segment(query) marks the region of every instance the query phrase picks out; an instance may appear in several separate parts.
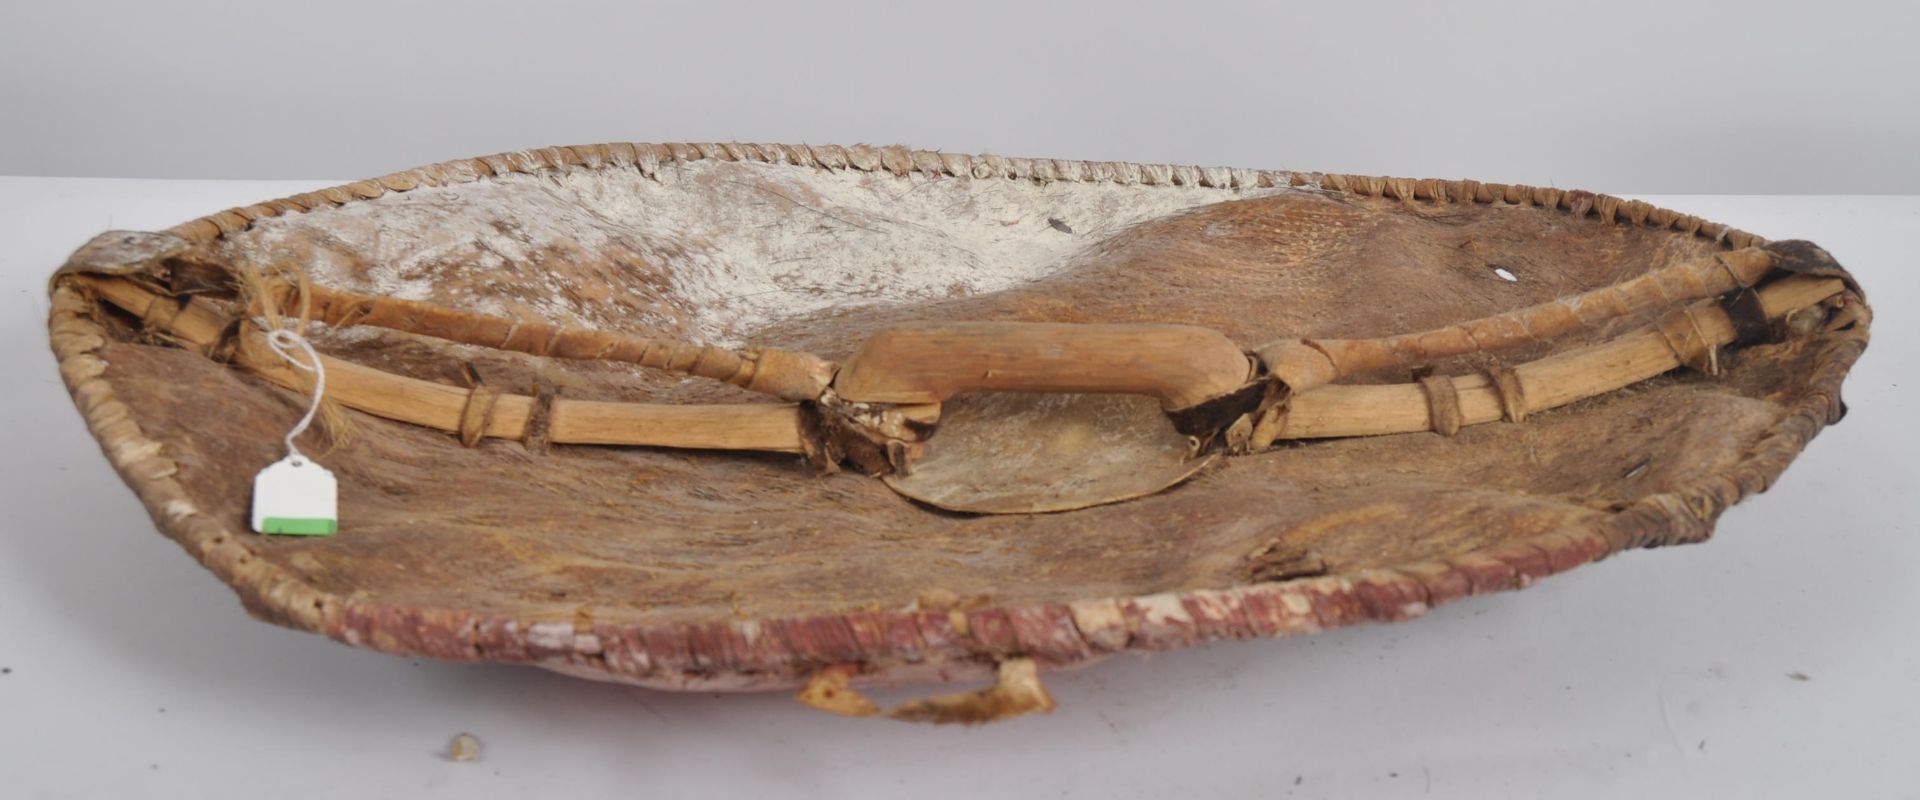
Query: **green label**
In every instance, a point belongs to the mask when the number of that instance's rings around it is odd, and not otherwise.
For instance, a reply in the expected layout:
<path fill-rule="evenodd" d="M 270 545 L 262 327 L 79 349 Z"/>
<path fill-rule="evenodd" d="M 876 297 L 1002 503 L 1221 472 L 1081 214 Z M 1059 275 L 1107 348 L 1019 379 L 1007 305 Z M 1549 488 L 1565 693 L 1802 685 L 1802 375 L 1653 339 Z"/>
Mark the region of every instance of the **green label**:
<path fill-rule="evenodd" d="M 337 532 L 337 520 L 329 518 L 303 518 L 265 517 L 261 532 L 266 534 L 312 536 L 330 536 Z"/>

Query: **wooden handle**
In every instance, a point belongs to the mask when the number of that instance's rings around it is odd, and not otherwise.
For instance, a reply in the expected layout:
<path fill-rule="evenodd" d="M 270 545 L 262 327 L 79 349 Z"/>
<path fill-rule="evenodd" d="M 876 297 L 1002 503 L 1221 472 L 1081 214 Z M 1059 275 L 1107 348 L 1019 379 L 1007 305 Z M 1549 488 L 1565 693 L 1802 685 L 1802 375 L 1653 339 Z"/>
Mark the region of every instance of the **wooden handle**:
<path fill-rule="evenodd" d="M 855 374 L 848 385 L 932 383 L 953 371 L 944 353 L 926 348 L 933 330 L 970 327 L 1020 330 L 1017 335 L 988 337 L 993 343 L 1020 342 L 1029 347 L 1051 329 L 1063 352 L 1084 350 L 1092 341 L 1098 360 L 1066 359 L 1082 382 L 1074 383 L 1042 369 L 1040 379 L 988 387 L 1005 390 L 1133 392 L 1169 397 L 1155 386 L 1201 386 L 1208 378 L 1200 363 L 1214 361 L 1211 380 L 1224 394 L 1246 380 L 1247 360 L 1221 335 L 1202 329 L 1174 326 L 1012 324 L 984 323 L 898 331 L 875 338 L 880 359 L 866 363 L 864 349 L 849 370 L 864 362 L 872 379 Z M 794 452 L 805 451 L 802 411 L 792 404 L 673 406 L 595 402 L 562 398 L 554 401 L 547 440 L 555 442 Z M 1456 424 L 1475 425 L 1543 410 L 1621 388 L 1686 364 L 1686 354 L 1656 325 L 1514 367 L 1510 390 L 1481 375 L 1450 376 Z M 1256 424 L 1251 450 L 1263 449 L 1275 440 L 1377 435 L 1435 430 L 1435 409 L 1421 383 L 1389 385 L 1329 385 L 1302 392 Z M 341 404 L 380 417 L 466 435 L 472 390 L 392 374 L 322 355 L 328 371 L 328 396 Z M 122 278 L 71 274 L 63 279 L 124 310 L 183 345 L 204 352 L 230 333 L 232 319 L 203 298 L 163 297 Z M 1782 278 L 1757 291 L 1762 313 L 1771 321 L 1842 294 L 1848 287 L 1842 279 L 1801 275 Z M 523 439 L 532 417 L 533 398 L 505 393 L 494 400 L 475 432 L 488 437 Z M 255 358 L 259 333 L 248 330 L 234 356 L 237 363 L 284 387 L 305 392 L 307 384 L 278 358 Z M 1736 341 L 1735 324 L 1713 303 L 1680 310 L 1698 327 L 1696 347 L 1711 348 Z M 1152 372 L 1139 372 L 1104 347 L 1130 340 L 1148 343 L 1136 355 L 1155 354 Z M 922 358 L 894 374 L 877 366 L 918 353 Z M 1195 367 L 1190 384 L 1167 365 Z M 64 291 L 55 293 L 56 303 L 82 302 Z M 918 397 L 946 396 L 930 389 Z M 1226 380 L 1237 368 L 1240 379 Z"/>
<path fill-rule="evenodd" d="M 1191 326 L 1148 324 L 987 323 L 940 324 L 884 331 L 870 338 L 839 372 L 833 387 L 842 398 L 854 402 L 910 404 L 936 403 L 960 392 L 983 391 L 1143 394 L 1157 397 L 1168 410 L 1182 410 L 1241 388 L 1252 377 L 1252 362 L 1239 346 L 1217 331 Z"/>

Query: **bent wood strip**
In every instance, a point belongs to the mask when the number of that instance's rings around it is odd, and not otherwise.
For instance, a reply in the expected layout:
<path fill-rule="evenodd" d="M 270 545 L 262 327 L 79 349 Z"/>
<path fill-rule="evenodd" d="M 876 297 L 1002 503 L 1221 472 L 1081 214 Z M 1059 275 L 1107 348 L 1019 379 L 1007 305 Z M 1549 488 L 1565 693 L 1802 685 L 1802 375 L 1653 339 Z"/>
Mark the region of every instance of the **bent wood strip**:
<path fill-rule="evenodd" d="M 718 406 L 641 404 L 559 399 L 553 405 L 548 441 L 563 443 L 655 446 L 676 448 L 802 452 L 802 422 L 799 407 L 789 404 L 749 404 Z M 328 377 L 328 397 L 339 404 L 387 419 L 458 433 L 470 393 L 465 389 L 389 373 L 322 354 Z M 229 318 L 198 297 L 180 305 L 175 298 L 158 296 L 128 281 L 115 278 L 73 277 L 104 299 L 203 351 L 217 343 L 229 325 Z M 306 379 L 276 357 L 262 358 L 251 354 L 265 352 L 262 334 L 250 330 L 235 358 L 242 366 L 279 385 L 297 391 L 307 391 Z M 497 398 L 482 433 L 490 438 L 524 439 L 534 400 L 524 395 L 503 394 Z"/>
<path fill-rule="evenodd" d="M 312 285 L 307 291 L 313 318 L 336 327 L 368 325 L 460 343 L 535 355 L 584 360 L 610 360 L 725 382 L 747 389 L 794 401 L 817 399 L 833 378 L 834 364 L 803 352 L 772 349 L 736 351 L 672 339 L 569 328 L 552 324 L 460 311 L 418 301 L 367 295 Z M 280 308 L 298 307 L 298 289 L 283 286 L 276 299 Z"/>
<path fill-rule="evenodd" d="M 1552 355 L 1514 368 L 1524 412 L 1541 411 L 1617 390 L 1683 366 L 1681 358 L 1656 327 L 1649 326 L 1596 345 Z M 1373 386 L 1327 385 L 1296 395 L 1279 428 L 1278 439 L 1324 438 L 1427 431 L 1433 429 L 1425 393 L 1418 383 Z M 1779 320 L 1794 310 L 1816 304 L 1845 290 L 1842 280 L 1796 276 L 1785 278 L 1759 290 L 1762 307 L 1770 320 Z M 1497 421 L 1505 417 L 1499 391 L 1485 375 L 1452 376 L 1463 426 Z M 1725 312 L 1709 301 L 1691 306 L 1709 346 L 1726 345 L 1736 340 L 1735 328 Z"/>
<path fill-rule="evenodd" d="M 801 452 L 802 415 L 797 404 L 671 405 L 575 400 L 559 400 L 554 403 L 549 440 L 562 443 L 616 445 L 648 445 L 692 449 L 720 449 Z"/>
<path fill-rule="evenodd" d="M 1712 297 L 1755 284 L 1774 267 L 1774 257 L 1760 248 L 1749 247 L 1648 272 L 1615 284 L 1490 317 L 1460 322 L 1432 330 L 1368 339 L 1319 339 L 1281 340 L 1254 349 L 1271 371 L 1297 393 L 1348 377 L 1391 367 L 1412 368 L 1451 356 L 1493 351 L 1597 326 L 1605 322 L 1680 303 Z"/>

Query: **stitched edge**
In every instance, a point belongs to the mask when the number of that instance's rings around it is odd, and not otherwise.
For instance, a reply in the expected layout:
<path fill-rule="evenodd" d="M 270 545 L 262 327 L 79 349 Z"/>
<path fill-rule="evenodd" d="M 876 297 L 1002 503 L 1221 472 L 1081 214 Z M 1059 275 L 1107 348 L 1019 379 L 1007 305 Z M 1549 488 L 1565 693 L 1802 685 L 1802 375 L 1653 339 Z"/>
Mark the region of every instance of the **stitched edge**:
<path fill-rule="evenodd" d="M 833 171 L 886 172 L 902 178 L 912 175 L 1057 182 L 1103 182 L 1123 185 L 1201 187 L 1231 190 L 1285 187 L 1315 189 L 1413 202 L 1503 204 L 1559 209 L 1577 217 L 1595 216 L 1605 223 L 1661 227 L 1711 240 L 1733 249 L 1766 244 L 1762 237 L 1639 201 L 1575 190 L 1463 180 L 1419 179 L 1312 172 L 955 154 L 893 146 L 720 143 L 613 143 L 548 147 L 453 160 L 211 214 L 171 228 L 169 232 L 198 243 L 250 230 L 257 220 L 341 205 L 423 187 L 455 185 L 507 174 L 531 174 L 570 169 L 633 169 L 650 178 L 677 164 L 708 160 L 784 165 Z"/>

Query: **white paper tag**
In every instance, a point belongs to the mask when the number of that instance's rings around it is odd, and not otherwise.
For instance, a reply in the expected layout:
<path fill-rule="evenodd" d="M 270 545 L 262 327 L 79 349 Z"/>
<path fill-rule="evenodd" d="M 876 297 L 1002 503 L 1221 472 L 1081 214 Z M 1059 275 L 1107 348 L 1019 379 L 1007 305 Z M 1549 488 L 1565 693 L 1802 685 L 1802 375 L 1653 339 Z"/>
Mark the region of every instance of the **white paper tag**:
<path fill-rule="evenodd" d="M 301 455 L 295 454 L 270 464 L 255 476 L 254 480 L 251 522 L 253 530 L 262 534 L 328 536 L 337 533 L 337 481 L 329 471 Z"/>

